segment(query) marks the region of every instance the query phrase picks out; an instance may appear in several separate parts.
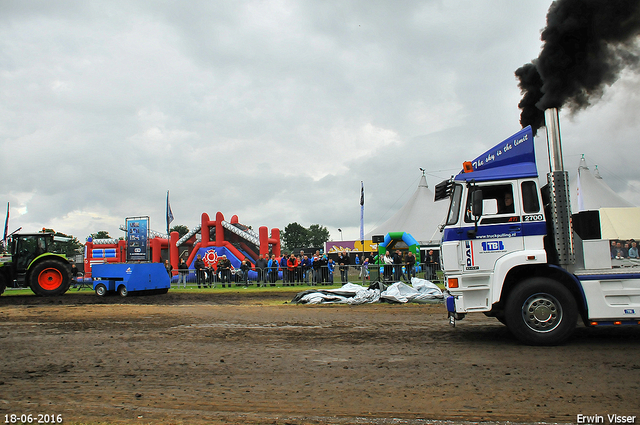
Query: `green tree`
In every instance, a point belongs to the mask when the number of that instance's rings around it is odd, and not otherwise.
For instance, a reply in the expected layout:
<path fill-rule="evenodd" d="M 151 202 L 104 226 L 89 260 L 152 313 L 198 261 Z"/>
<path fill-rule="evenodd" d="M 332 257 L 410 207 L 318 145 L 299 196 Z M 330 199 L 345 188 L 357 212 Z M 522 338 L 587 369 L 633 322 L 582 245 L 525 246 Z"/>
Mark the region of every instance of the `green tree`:
<path fill-rule="evenodd" d="M 301 248 L 305 248 L 309 246 L 309 233 L 307 229 L 301 225 L 296 222 L 294 222 L 287 225 L 284 230 L 281 236 L 285 251 L 291 251 L 295 249 Z"/>
<path fill-rule="evenodd" d="M 308 240 L 309 246 L 314 247 L 320 247 L 324 245 L 324 243 L 328 241 L 330 237 L 330 233 L 326 227 L 318 224 L 313 224 L 309 227 L 308 231 Z"/>
<path fill-rule="evenodd" d="M 99 231 L 95 233 L 93 233 L 89 236 L 93 239 L 111 239 L 113 238 L 109 235 L 108 231 Z"/>
<path fill-rule="evenodd" d="M 178 224 L 178 225 L 173 226 L 170 230 L 170 233 L 175 231 L 178 232 L 180 238 L 181 238 L 189 232 L 189 228 L 187 226 Z"/>

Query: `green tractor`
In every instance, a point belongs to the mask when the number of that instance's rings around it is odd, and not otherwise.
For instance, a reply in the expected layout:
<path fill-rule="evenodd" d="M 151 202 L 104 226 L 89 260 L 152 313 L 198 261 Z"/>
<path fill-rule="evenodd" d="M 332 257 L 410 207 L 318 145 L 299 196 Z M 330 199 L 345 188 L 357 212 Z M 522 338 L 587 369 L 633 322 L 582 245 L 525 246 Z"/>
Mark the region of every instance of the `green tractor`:
<path fill-rule="evenodd" d="M 52 296 L 64 294 L 68 289 L 72 281 L 71 267 L 65 255 L 55 253 L 60 247 L 60 242 L 67 242 L 69 238 L 64 238 L 48 233 L 36 233 L 32 234 L 11 234 L 10 249 L 10 255 L 0 255 L 0 295 L 8 285 L 18 288 L 28 286 L 35 294 L 43 296 Z"/>

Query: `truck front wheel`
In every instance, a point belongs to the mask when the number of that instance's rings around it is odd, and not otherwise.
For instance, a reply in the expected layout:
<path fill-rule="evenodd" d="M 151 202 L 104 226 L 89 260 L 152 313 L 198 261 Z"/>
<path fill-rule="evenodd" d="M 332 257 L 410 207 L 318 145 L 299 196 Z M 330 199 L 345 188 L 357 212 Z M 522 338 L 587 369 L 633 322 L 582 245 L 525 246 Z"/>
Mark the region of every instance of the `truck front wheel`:
<path fill-rule="evenodd" d="M 68 290 L 71 280 L 71 274 L 69 268 L 60 261 L 54 260 L 44 260 L 34 266 L 30 274 L 30 286 L 33 292 L 42 296 L 52 296 L 64 294 Z"/>
<path fill-rule="evenodd" d="M 511 333 L 520 341 L 529 345 L 557 345 L 562 343 L 570 337 L 576 325 L 578 312 L 575 300 L 569 290 L 559 282 L 546 278 L 531 278 L 518 285 L 509 295 L 505 308 L 505 322 Z"/>

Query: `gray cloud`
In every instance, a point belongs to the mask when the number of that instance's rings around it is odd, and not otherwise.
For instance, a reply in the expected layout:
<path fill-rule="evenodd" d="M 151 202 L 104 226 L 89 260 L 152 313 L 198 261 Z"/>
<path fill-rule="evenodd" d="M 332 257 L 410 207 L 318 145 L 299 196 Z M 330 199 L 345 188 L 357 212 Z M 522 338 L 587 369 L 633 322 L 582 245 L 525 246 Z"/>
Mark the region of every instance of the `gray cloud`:
<path fill-rule="evenodd" d="M 114 236 L 126 216 L 150 215 L 153 229 L 163 230 L 166 190 L 170 190 L 175 222 L 191 227 L 199 222 L 201 213 L 237 215 L 244 224 L 282 228 L 294 220 L 305 226 L 316 223 L 344 230 L 344 239 L 358 237 L 360 180 L 366 182 L 366 228 L 387 219 L 414 191 L 421 167 L 427 169 L 430 186 L 456 172 L 462 163 L 519 129 L 519 92 L 513 71 L 539 54 L 541 33 L 548 6 L 537 1 L 508 2 L 498 0 L 483 2 L 432 1 L 384 2 L 77 2 L 0 2 L 0 167 L 0 202 L 12 202 L 11 227 L 33 231 L 45 225 L 83 239 L 91 232 L 107 230 Z M 637 79 L 630 74 L 610 88 L 598 108 L 561 121 L 568 158 L 583 150 L 598 155 L 602 169 L 618 170 L 617 191 L 627 191 L 627 182 L 640 182 L 633 165 L 638 159 L 633 147 L 639 124 L 631 112 L 637 104 Z M 623 156 L 614 149 L 601 153 L 602 140 L 628 150 Z M 595 113 L 605 114 L 606 120 L 593 119 Z"/>

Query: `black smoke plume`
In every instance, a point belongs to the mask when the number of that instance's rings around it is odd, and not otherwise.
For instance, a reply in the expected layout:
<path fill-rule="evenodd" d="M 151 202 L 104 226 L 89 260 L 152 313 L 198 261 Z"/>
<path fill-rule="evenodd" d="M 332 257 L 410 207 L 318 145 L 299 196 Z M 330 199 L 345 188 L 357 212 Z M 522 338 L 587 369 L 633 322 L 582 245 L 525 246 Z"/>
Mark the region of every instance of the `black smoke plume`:
<path fill-rule="evenodd" d="M 538 58 L 515 71 L 523 97 L 518 106 L 522 110 L 520 122 L 523 127 L 531 125 L 535 133 L 544 123 L 544 110 L 553 107 L 559 109 L 564 106 L 575 112 L 586 107 L 601 97 L 606 86 L 612 85 L 618 78 L 620 71 L 628 67 L 637 67 L 640 55 L 638 40 L 640 33 L 640 0 L 558 0 L 553 2 L 547 14 L 547 25 L 540 35 L 544 45 Z"/>

